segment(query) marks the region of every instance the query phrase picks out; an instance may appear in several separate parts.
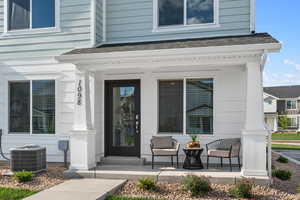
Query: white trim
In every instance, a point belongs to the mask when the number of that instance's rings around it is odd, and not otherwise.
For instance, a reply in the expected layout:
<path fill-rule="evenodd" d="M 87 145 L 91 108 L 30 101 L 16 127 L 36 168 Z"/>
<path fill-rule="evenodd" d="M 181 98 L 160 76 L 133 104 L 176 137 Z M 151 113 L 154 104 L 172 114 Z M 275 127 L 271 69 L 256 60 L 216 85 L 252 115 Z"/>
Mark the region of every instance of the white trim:
<path fill-rule="evenodd" d="M 106 20 L 107 20 L 106 17 L 107 13 L 106 12 L 106 0 L 102 0 L 102 13 L 103 17 L 102 24 L 102 29 L 103 33 L 102 38 L 102 42 L 106 42 Z"/>
<path fill-rule="evenodd" d="M 256 0 L 250 0 L 250 32 L 256 31 Z"/>
<path fill-rule="evenodd" d="M 279 99 L 279 98 L 269 94 L 269 93 L 264 92 L 265 95 L 269 97 L 271 97 L 277 100 Z"/>
<path fill-rule="evenodd" d="M 296 125 L 294 126 L 291 125 L 290 127 L 288 124 L 288 128 L 297 128 L 298 126 L 298 117 L 296 116 L 287 116 L 288 119 L 292 119 L 296 120 Z"/>
<path fill-rule="evenodd" d="M 158 0 L 153 0 L 153 28 L 152 32 L 166 32 L 175 31 L 190 30 L 208 28 L 216 28 L 220 27 L 219 20 L 219 0 L 214 0 L 214 21 L 213 23 L 199 24 L 193 24 L 191 25 L 187 24 L 187 0 L 184 0 L 184 21 L 183 25 L 163 26 L 160 27 L 159 24 Z"/>
<path fill-rule="evenodd" d="M 30 25 L 28 29 L 13 30 L 9 30 L 8 28 L 8 24 L 9 20 L 8 21 L 9 15 L 9 0 L 4 0 L 4 31 L 2 35 L 1 36 L 19 35 L 34 34 L 50 33 L 55 32 L 61 32 L 60 25 L 60 0 L 55 0 L 55 25 L 54 27 L 38 28 L 32 28 L 32 0 L 30 0 Z"/>
<path fill-rule="evenodd" d="M 213 83 L 213 122 L 212 124 L 213 128 L 212 133 L 207 134 L 203 133 L 199 133 L 194 135 L 201 136 L 206 136 L 210 137 L 215 136 L 215 125 L 216 114 L 215 109 L 216 105 L 215 104 L 216 100 L 215 102 L 216 91 L 215 93 L 216 76 L 214 75 L 210 75 L 206 76 L 194 76 L 174 77 L 167 77 L 169 78 L 163 77 L 165 78 L 156 77 L 157 87 L 157 123 L 156 134 L 159 135 L 178 135 L 189 136 L 191 135 L 186 133 L 186 126 L 187 128 L 186 121 L 186 106 L 187 108 L 186 101 L 186 96 L 187 98 L 186 89 L 186 84 L 187 80 L 198 79 L 212 79 Z M 183 128 L 183 132 L 160 132 L 159 129 L 159 81 L 173 81 L 171 80 L 177 81 L 182 81 L 183 83 Z"/>
<path fill-rule="evenodd" d="M 297 110 L 298 108 L 298 104 L 297 106 L 298 102 L 297 100 L 290 99 L 290 100 L 285 100 L 285 102 L 286 110 L 290 110 L 289 111 L 293 110 Z M 295 106 L 297 107 L 294 108 L 288 108 L 288 102 L 290 101 L 291 102 L 295 102 Z"/>
<path fill-rule="evenodd" d="M 58 100 L 58 83 L 57 78 L 32 78 L 28 79 L 25 77 L 21 79 L 8 79 L 6 83 L 7 97 L 7 115 L 6 113 L 7 121 L 7 135 L 12 136 L 17 136 L 21 135 L 26 136 L 32 136 L 36 137 L 41 136 L 56 136 L 57 134 L 57 128 L 58 122 L 57 118 L 58 108 L 60 102 Z M 43 133 L 37 134 L 38 133 L 33 133 L 32 120 L 32 114 L 33 116 L 32 109 L 32 82 L 38 80 L 47 80 L 54 81 L 55 83 L 55 129 L 54 133 L 44 134 Z M 25 132 L 21 133 L 22 132 L 10 132 L 10 115 L 9 117 L 10 111 L 10 92 L 9 87 L 11 82 L 12 83 L 14 82 L 29 82 L 30 86 L 30 128 L 29 133 Z"/>

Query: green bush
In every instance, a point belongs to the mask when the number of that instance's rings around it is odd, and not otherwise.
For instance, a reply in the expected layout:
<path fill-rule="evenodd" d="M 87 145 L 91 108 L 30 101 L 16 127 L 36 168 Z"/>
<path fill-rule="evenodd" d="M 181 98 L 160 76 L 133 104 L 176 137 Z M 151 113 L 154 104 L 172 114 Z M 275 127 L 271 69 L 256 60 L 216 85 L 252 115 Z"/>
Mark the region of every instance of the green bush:
<path fill-rule="evenodd" d="M 297 191 L 300 195 L 300 183 L 297 188 Z"/>
<path fill-rule="evenodd" d="M 23 172 L 18 172 L 14 173 L 13 177 L 19 182 L 22 183 L 30 181 L 33 179 L 33 173 L 28 171 L 21 171 Z"/>
<path fill-rule="evenodd" d="M 229 193 L 232 196 L 236 198 L 252 198 L 253 196 L 252 191 L 253 185 L 252 181 L 251 181 L 247 179 L 243 179 L 243 180 L 238 182 L 234 187 L 230 188 Z"/>
<path fill-rule="evenodd" d="M 183 181 L 183 183 L 185 187 L 185 189 L 191 192 L 193 196 L 203 195 L 208 193 L 212 188 L 211 189 L 211 184 L 208 178 L 207 178 L 203 176 L 196 176 L 190 175 L 192 176 L 186 176 Z"/>
<path fill-rule="evenodd" d="M 141 189 L 149 191 L 154 191 L 156 188 L 156 181 L 152 178 L 143 178 L 139 179 L 139 182 L 137 186 Z"/>
<path fill-rule="evenodd" d="M 275 170 L 272 172 L 272 176 L 275 177 L 276 177 L 281 180 L 289 180 L 291 178 L 292 174 L 290 171 L 286 170 Z"/>
<path fill-rule="evenodd" d="M 277 160 L 278 162 L 283 163 L 288 163 L 288 159 L 282 156 L 280 156 Z"/>

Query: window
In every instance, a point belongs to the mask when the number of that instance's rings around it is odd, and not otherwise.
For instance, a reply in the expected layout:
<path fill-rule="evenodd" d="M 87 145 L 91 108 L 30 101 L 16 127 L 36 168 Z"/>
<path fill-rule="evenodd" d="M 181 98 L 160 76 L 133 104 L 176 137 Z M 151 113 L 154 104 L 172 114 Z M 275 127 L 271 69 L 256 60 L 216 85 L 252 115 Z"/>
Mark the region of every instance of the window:
<path fill-rule="evenodd" d="M 9 4 L 8 5 L 8 29 L 10 30 L 33 29 L 40 28 L 55 27 L 55 0 L 8 0 Z"/>
<path fill-rule="evenodd" d="M 55 80 L 36 80 L 32 81 L 9 82 L 9 97 L 10 101 L 9 118 L 9 133 L 28 134 L 30 133 L 35 134 L 55 134 Z"/>
<path fill-rule="evenodd" d="M 213 79 L 186 79 L 184 80 L 164 80 L 159 81 L 159 124 L 158 128 L 159 133 L 176 133 L 197 134 L 213 134 Z M 185 105 L 183 100 L 185 97 Z M 185 84 L 185 90 L 183 89 Z M 184 128 L 184 123 L 185 125 L 185 131 Z"/>
<path fill-rule="evenodd" d="M 159 132 L 162 133 L 182 133 L 183 131 L 183 81 L 181 80 L 169 80 L 165 81 L 159 81 Z"/>
<path fill-rule="evenodd" d="M 158 0 L 158 25 L 159 27 L 179 25 L 187 25 L 212 24 L 216 23 L 216 10 L 217 0 Z"/>
<path fill-rule="evenodd" d="M 298 126 L 298 122 L 297 117 L 290 117 L 286 118 L 288 119 L 288 127 L 291 128 L 297 128 Z"/>
<path fill-rule="evenodd" d="M 211 134 L 213 131 L 213 81 L 210 79 L 187 79 L 186 82 L 186 134 Z"/>
<path fill-rule="evenodd" d="M 289 110 L 293 110 L 297 109 L 297 101 L 295 100 L 290 100 L 286 101 L 286 108 Z"/>

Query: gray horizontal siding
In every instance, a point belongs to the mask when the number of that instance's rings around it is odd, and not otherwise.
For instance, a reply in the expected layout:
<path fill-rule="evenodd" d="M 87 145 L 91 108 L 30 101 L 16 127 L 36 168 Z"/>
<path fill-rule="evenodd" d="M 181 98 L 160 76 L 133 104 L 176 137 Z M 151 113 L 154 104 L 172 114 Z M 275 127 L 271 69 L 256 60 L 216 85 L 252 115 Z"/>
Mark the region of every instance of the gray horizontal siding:
<path fill-rule="evenodd" d="M 90 0 L 61 0 L 60 21 L 61 32 L 53 32 L 37 34 L 9 35 L 0 35 L 0 59 L 18 58 L 27 57 L 50 56 L 55 56 L 71 50 L 77 48 L 87 47 L 91 46 L 91 7 Z M 3 24 L 4 20 L 3 5 L 4 0 L 0 0 L 0 32 L 3 32 Z"/>
<path fill-rule="evenodd" d="M 214 28 L 206 28 L 190 30 L 184 30 L 173 32 L 153 32 L 153 0 L 109 0 L 107 3 L 107 42 L 109 43 L 130 42 L 145 41 L 158 40 L 173 39 L 188 38 L 203 37 L 216 36 L 231 35 L 250 34 L 250 0 L 220 0 L 220 8 L 219 13 L 220 27 Z"/>

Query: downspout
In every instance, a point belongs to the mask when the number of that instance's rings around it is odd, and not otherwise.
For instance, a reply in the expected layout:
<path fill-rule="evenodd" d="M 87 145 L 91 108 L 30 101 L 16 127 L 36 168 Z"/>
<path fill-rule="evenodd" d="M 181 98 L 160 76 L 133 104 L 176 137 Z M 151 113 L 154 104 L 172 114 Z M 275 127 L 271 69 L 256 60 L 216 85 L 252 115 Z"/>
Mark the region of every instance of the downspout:
<path fill-rule="evenodd" d="M 0 154 L 5 160 L 9 160 L 10 159 L 6 157 L 3 152 L 2 147 L 2 138 L 3 132 L 1 128 L 0 131 Z"/>
<path fill-rule="evenodd" d="M 96 12 L 97 7 L 96 4 L 96 0 L 91 0 L 91 21 L 90 19 L 91 25 L 90 24 L 91 28 L 91 34 L 90 32 L 91 38 L 91 46 L 94 47 L 95 47 L 97 42 L 96 39 L 96 14 L 97 10 Z"/>
<path fill-rule="evenodd" d="M 103 16 L 102 25 L 102 33 L 103 31 L 102 36 L 102 43 L 105 43 L 107 38 L 106 37 L 106 19 L 107 21 L 106 16 L 107 16 L 106 9 L 107 3 L 106 5 L 106 0 L 102 0 L 102 16 L 103 14 L 102 18 Z"/>
<path fill-rule="evenodd" d="M 250 0 L 250 31 L 251 33 L 255 33 L 256 31 L 256 0 Z"/>

